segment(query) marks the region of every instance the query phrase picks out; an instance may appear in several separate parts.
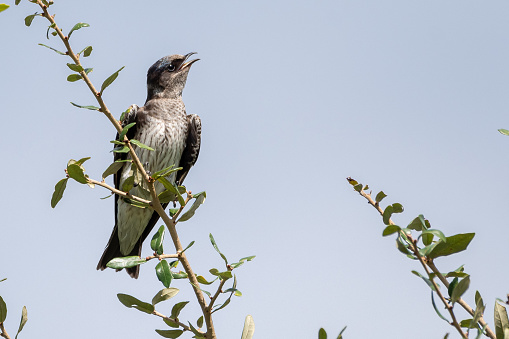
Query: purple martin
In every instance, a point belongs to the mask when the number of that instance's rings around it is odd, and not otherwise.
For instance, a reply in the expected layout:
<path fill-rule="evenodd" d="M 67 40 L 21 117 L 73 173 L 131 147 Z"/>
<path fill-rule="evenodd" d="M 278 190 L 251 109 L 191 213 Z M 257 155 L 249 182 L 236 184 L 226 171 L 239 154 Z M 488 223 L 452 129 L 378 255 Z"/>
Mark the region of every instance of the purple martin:
<path fill-rule="evenodd" d="M 175 55 L 163 57 L 151 66 L 147 73 L 147 97 L 144 107 L 133 105 L 122 121 L 122 126 L 135 123 L 127 132 L 128 139 L 135 139 L 155 150 L 151 151 L 137 146 L 135 152 L 149 174 L 173 166 L 183 168 L 173 173 L 166 178 L 173 184 L 182 185 L 190 169 L 195 163 L 199 154 L 201 139 L 201 119 L 195 114 L 187 115 L 182 96 L 183 91 L 191 65 L 200 59 L 188 60 L 195 52 L 184 55 Z M 97 266 L 97 270 L 104 270 L 108 262 L 114 258 L 128 256 L 141 256 L 142 243 L 147 237 L 159 219 L 159 214 L 148 208 L 139 208 L 131 205 L 115 194 L 115 226 L 104 252 Z M 117 189 L 122 190 L 127 179 L 133 176 L 133 169 L 130 162 L 126 162 L 124 166 L 114 175 L 114 184 Z M 135 175 L 135 181 L 130 190 L 131 194 L 150 200 L 150 195 L 143 182 L 139 182 Z M 131 277 L 137 278 L 139 274 L 139 266 L 125 269 Z M 114 160 L 131 159 L 130 155 L 125 153 L 115 153 Z M 156 181 L 156 190 L 158 194 L 164 191 L 164 186 Z M 167 203 L 162 206 L 166 208 Z"/>

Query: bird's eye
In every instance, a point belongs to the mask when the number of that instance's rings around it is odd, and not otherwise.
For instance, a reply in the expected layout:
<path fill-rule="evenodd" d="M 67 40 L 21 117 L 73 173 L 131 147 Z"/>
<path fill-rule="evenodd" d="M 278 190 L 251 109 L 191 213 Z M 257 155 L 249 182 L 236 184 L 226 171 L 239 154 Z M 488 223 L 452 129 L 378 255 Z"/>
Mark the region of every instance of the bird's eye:
<path fill-rule="evenodd" d="M 171 72 L 175 70 L 175 66 L 172 64 L 171 63 L 168 67 L 168 70 Z"/>

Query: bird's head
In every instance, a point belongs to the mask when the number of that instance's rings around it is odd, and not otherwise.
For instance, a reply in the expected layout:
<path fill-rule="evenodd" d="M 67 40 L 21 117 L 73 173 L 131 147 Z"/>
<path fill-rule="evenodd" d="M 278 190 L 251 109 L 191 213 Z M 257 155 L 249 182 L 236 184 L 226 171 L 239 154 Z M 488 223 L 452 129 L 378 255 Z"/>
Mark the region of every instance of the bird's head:
<path fill-rule="evenodd" d="M 147 73 L 147 83 L 148 95 L 147 100 L 158 97 L 163 98 L 176 98 L 182 95 L 191 65 L 200 59 L 197 59 L 187 61 L 192 54 L 197 54 L 194 52 L 183 55 L 176 55 L 166 56 L 160 59 L 150 67 Z"/>

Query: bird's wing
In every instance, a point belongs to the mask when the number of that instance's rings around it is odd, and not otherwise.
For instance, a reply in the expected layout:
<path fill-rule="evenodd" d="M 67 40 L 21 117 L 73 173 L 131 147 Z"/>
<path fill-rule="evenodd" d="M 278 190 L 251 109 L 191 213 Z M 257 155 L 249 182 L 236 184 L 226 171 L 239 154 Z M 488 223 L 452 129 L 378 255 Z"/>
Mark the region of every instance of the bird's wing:
<path fill-rule="evenodd" d="M 186 145 L 184 149 L 181 157 L 180 162 L 178 167 L 182 167 L 182 169 L 177 172 L 176 179 L 176 183 L 181 186 L 188 173 L 190 169 L 196 162 L 199 154 L 201 141 L 201 121 L 198 115 L 192 114 L 187 116 L 188 130 L 186 141 Z"/>

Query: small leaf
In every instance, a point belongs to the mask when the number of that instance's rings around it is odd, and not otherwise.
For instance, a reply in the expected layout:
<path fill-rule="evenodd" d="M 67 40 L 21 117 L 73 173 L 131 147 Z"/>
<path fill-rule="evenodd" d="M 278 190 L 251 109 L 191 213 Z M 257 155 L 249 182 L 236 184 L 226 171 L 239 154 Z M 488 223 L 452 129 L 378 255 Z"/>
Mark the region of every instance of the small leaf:
<path fill-rule="evenodd" d="M 175 328 L 179 328 L 180 326 L 179 324 L 173 321 L 169 318 L 163 318 L 163 321 L 169 326 Z"/>
<path fill-rule="evenodd" d="M 134 186 L 134 176 L 129 176 L 131 177 L 126 178 L 122 185 L 122 190 L 125 192 L 129 192 Z"/>
<path fill-rule="evenodd" d="M 388 225 L 383 231 L 382 236 L 384 236 L 384 237 L 400 231 L 402 229 L 399 226 L 395 225 Z"/>
<path fill-rule="evenodd" d="M 213 282 L 217 280 L 217 278 L 211 281 L 210 282 L 206 280 L 203 276 L 199 275 L 198 277 L 197 275 L 197 281 L 201 284 L 209 285 L 213 283 Z"/>
<path fill-rule="evenodd" d="M 499 339 L 506 339 L 508 338 L 504 335 L 509 329 L 509 324 L 508 315 L 505 307 L 501 305 L 497 302 L 495 302 L 494 316 L 495 326 L 496 338 Z"/>
<path fill-rule="evenodd" d="M 225 262 L 227 266 L 228 264 L 228 262 L 225 256 L 219 250 L 214 238 L 213 237 L 211 233 L 209 234 L 209 238 L 214 248 L 220 255 L 223 259 Z"/>
<path fill-rule="evenodd" d="M 153 297 L 152 301 L 152 305 L 156 306 L 156 304 L 174 297 L 175 296 L 179 293 L 179 289 L 175 288 L 166 288 L 161 290 Z"/>
<path fill-rule="evenodd" d="M 159 281 L 161 281 L 166 288 L 170 288 L 169 287 L 173 278 L 170 268 L 170 267 L 167 261 L 163 259 L 163 260 L 159 262 L 156 266 L 156 274 Z"/>
<path fill-rule="evenodd" d="M 135 139 L 131 139 L 130 142 L 135 145 L 141 148 L 148 149 L 146 150 L 154 151 L 154 149 L 146 145 Z"/>
<path fill-rule="evenodd" d="M 180 271 L 177 273 L 172 272 L 172 277 L 175 279 L 187 279 L 188 277 L 187 273 L 182 271 Z"/>
<path fill-rule="evenodd" d="M 128 153 L 130 151 L 129 147 L 125 146 L 120 146 L 122 147 L 115 147 L 113 150 L 113 152 L 118 153 Z"/>
<path fill-rule="evenodd" d="M 504 135 L 509 135 L 509 130 L 505 129 L 498 129 L 499 132 Z"/>
<path fill-rule="evenodd" d="M 68 178 L 63 178 L 65 179 L 61 179 L 55 186 L 55 189 L 51 199 L 51 207 L 54 208 L 61 199 L 62 199 L 64 191 L 65 191 Z"/>
<path fill-rule="evenodd" d="M 432 234 L 435 236 L 436 236 L 444 242 L 447 242 L 447 240 L 445 236 L 440 230 L 434 229 L 427 229 L 429 230 L 424 230 L 422 233 L 422 235 L 428 234 Z"/>
<path fill-rule="evenodd" d="M 386 197 L 388 196 L 382 191 L 381 191 L 376 195 L 375 200 L 376 203 L 379 203 Z"/>
<path fill-rule="evenodd" d="M 437 244 L 429 254 L 428 258 L 432 259 L 443 256 L 446 256 L 463 251 L 467 248 L 469 244 L 474 237 L 476 233 L 466 233 L 464 234 L 459 234 L 448 237 L 446 237 L 446 242 L 440 240 Z"/>
<path fill-rule="evenodd" d="M 38 45 L 48 48 L 61 55 L 66 55 L 66 53 L 62 52 L 59 51 L 49 46 L 39 43 Z"/>
<path fill-rule="evenodd" d="M 354 185 L 353 189 L 354 188 L 357 192 L 361 192 L 361 191 L 363 187 L 363 185 L 359 183 L 360 184 Z"/>
<path fill-rule="evenodd" d="M 84 174 L 83 169 L 80 165 L 74 164 L 72 164 L 67 167 L 67 174 L 72 178 L 78 182 L 84 184 L 86 184 L 88 181 Z"/>
<path fill-rule="evenodd" d="M 74 82 L 82 79 L 82 76 L 78 74 L 71 74 L 67 77 L 67 81 L 72 82 Z"/>
<path fill-rule="evenodd" d="M 195 328 L 194 327 L 189 321 L 188 323 L 190 328 L 192 332 L 196 335 L 195 338 L 204 338 L 204 336 Z"/>
<path fill-rule="evenodd" d="M 74 31 L 75 31 L 80 29 L 84 27 L 88 27 L 91 26 L 87 23 L 77 23 L 71 30 L 68 34 L 69 39 L 71 35 Z"/>
<path fill-rule="evenodd" d="M 141 258 L 138 256 L 126 256 L 128 257 L 123 257 L 115 258 L 109 261 L 106 266 L 113 269 L 118 269 L 129 268 L 137 266 L 146 263 L 146 259 L 145 258 Z"/>
<path fill-rule="evenodd" d="M 160 255 L 163 254 L 163 244 L 165 227 L 164 226 L 160 226 L 158 230 L 154 235 L 151 241 L 151 249 Z"/>
<path fill-rule="evenodd" d="M 175 168 L 174 169 L 175 165 L 171 165 L 171 166 L 165 168 L 152 174 L 152 178 L 156 181 L 158 177 L 163 177 L 168 175 L 172 173 L 181 169 L 183 168 L 179 167 L 181 168 Z"/>
<path fill-rule="evenodd" d="M 82 52 L 84 57 L 88 57 L 91 54 L 92 50 L 92 46 L 88 46 L 86 47 L 81 51 L 77 54 L 82 54 Z"/>
<path fill-rule="evenodd" d="M 107 78 L 103 83 L 101 87 L 100 93 L 102 94 L 104 90 L 114 82 L 118 76 L 119 72 L 126 66 L 124 66 Z"/>
<path fill-rule="evenodd" d="M 103 180 L 107 178 L 109 176 L 113 174 L 116 174 L 124 165 L 124 163 L 118 162 L 112 162 L 114 163 L 110 164 L 108 168 L 103 172 L 102 177 Z"/>
<path fill-rule="evenodd" d="M 122 142 L 123 140 L 124 142 L 124 138 L 129 129 L 135 125 L 137 124 L 134 122 L 123 127 L 123 129 L 119 135 L 119 136 L 118 140 Z"/>
<path fill-rule="evenodd" d="M 168 338 L 178 338 L 183 332 L 183 330 L 160 330 L 156 329 L 155 331 L 160 335 L 163 337 Z"/>
<path fill-rule="evenodd" d="M 122 294 L 118 293 L 117 296 L 120 302 L 125 306 L 129 308 L 133 308 L 133 307 L 143 312 L 150 314 L 154 311 L 154 306 L 148 303 L 143 302 L 134 297 L 131 296 L 126 294 Z"/>
<path fill-rule="evenodd" d="M 38 15 L 38 13 L 34 13 L 34 14 L 27 16 L 24 20 L 26 26 L 29 27 L 32 23 L 33 20 L 36 15 Z"/>
<path fill-rule="evenodd" d="M 0 324 L 4 322 L 6 318 L 7 314 L 7 308 L 6 304 L 1 296 L 0 297 Z"/>
<path fill-rule="evenodd" d="M 9 5 L 5 4 L 0 4 L 0 12 L 1 12 L 5 10 L 10 7 Z"/>
<path fill-rule="evenodd" d="M 190 208 L 180 217 L 178 221 L 181 222 L 189 220 L 193 215 L 194 217 L 195 212 L 201 204 L 205 201 L 206 197 L 206 193 L 204 191 L 202 195 L 201 193 L 195 200 Z"/>
<path fill-rule="evenodd" d="M 22 330 L 26 323 L 28 319 L 27 316 L 27 311 L 26 306 L 23 306 L 21 318 L 19 327 L 17 333 L 15 337 L 15 339 L 17 339 L 18 335 Z"/>
<path fill-rule="evenodd" d="M 399 203 L 394 203 L 393 205 L 392 203 L 393 209 L 393 213 L 402 213 L 404 210 L 403 206 Z"/>
<path fill-rule="evenodd" d="M 422 231 L 423 227 L 424 229 L 426 228 L 425 224 L 425 220 L 423 215 L 421 214 L 412 221 L 407 227 L 407 228 L 412 229 L 418 231 Z"/>
<path fill-rule="evenodd" d="M 82 66 L 80 65 L 73 64 L 69 63 L 67 63 L 67 66 L 72 70 L 76 72 L 80 72 L 84 70 Z"/>
<path fill-rule="evenodd" d="M 451 297 L 451 303 L 453 303 L 457 302 L 466 291 L 468 289 L 470 282 L 470 276 L 468 276 L 459 281 L 457 285 L 452 292 Z"/>
<path fill-rule="evenodd" d="M 254 321 L 251 315 L 246 316 L 246 317 L 241 338 L 242 339 L 252 339 L 255 330 L 255 326 Z"/>
<path fill-rule="evenodd" d="M 197 324 L 198 328 L 201 328 L 203 325 L 204 319 L 202 315 L 199 319 L 198 317 Z"/>
<path fill-rule="evenodd" d="M 94 68 L 85 68 L 84 71 L 87 75 L 94 70 L 92 69 Z"/>
<path fill-rule="evenodd" d="M 181 253 L 183 253 L 192 246 L 194 245 L 195 241 L 193 241 L 184 249 L 183 249 Z"/>
<path fill-rule="evenodd" d="M 385 209 L 383 213 L 383 220 L 384 224 L 389 225 L 390 223 L 390 219 L 393 213 L 393 207 L 392 205 L 388 205 Z"/>
<path fill-rule="evenodd" d="M 96 110 L 99 111 L 100 109 L 99 107 L 93 106 L 92 105 L 86 106 L 79 105 L 72 102 L 69 102 L 74 106 L 80 108 L 92 110 Z"/>
<path fill-rule="evenodd" d="M 450 324 L 448 320 L 440 313 L 434 301 L 434 293 L 435 292 L 431 291 L 431 295 L 432 303 L 434 309 L 438 316 L 449 324 Z"/>
<path fill-rule="evenodd" d="M 419 277 L 425 281 L 428 286 L 429 286 L 432 291 L 436 291 L 436 290 L 433 284 L 430 279 L 425 277 L 421 274 L 418 272 L 414 270 L 410 271 L 415 275 Z"/>
<path fill-rule="evenodd" d="M 320 328 L 319 331 L 318 335 L 318 339 L 327 339 L 327 335 L 326 331 L 322 328 Z"/>
<path fill-rule="evenodd" d="M 174 305 L 171 312 L 171 316 L 170 317 L 174 319 L 178 319 L 178 317 L 183 308 L 190 302 L 188 301 L 182 301 L 184 302 L 180 302 Z"/>
<path fill-rule="evenodd" d="M 448 289 L 448 293 L 449 297 L 451 297 L 453 292 L 459 281 L 458 277 L 454 278 L 452 282 L 449 285 Z"/>

